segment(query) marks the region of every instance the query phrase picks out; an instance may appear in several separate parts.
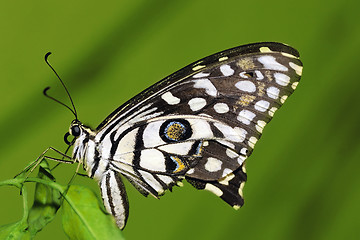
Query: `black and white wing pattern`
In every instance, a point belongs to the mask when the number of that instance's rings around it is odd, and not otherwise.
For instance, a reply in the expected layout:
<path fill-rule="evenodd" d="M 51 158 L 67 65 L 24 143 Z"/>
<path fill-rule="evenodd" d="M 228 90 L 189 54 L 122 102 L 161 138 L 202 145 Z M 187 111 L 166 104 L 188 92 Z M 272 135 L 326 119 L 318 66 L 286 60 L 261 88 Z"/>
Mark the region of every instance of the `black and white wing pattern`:
<path fill-rule="evenodd" d="M 211 191 L 237 210 L 244 203 L 242 190 L 247 177 L 245 169 L 245 161 L 251 154 L 265 127 L 276 112 L 297 87 L 302 71 L 302 64 L 296 50 L 284 44 L 271 42 L 264 42 L 241 46 L 214 54 L 187 66 L 150 87 L 121 106 L 112 113 L 99 125 L 87 147 L 87 157 L 83 157 L 89 175 L 99 181 L 105 205 L 108 211 L 114 215 L 120 228 L 124 228 L 128 214 L 128 204 L 125 191 L 119 174 L 127 179 L 145 196 L 149 194 L 158 197 L 175 185 L 180 185 L 184 178 L 196 188 Z M 81 152 L 74 149 L 75 156 Z"/>

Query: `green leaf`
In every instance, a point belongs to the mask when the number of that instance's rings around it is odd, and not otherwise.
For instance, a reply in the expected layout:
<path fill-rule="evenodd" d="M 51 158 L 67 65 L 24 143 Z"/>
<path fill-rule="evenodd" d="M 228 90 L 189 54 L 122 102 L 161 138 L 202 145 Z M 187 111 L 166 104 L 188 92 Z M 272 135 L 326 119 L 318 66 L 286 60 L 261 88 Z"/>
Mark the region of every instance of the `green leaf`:
<path fill-rule="evenodd" d="M 15 239 L 21 239 L 23 240 L 32 239 L 32 237 L 29 231 L 27 231 L 28 227 L 27 219 L 28 217 L 27 196 L 28 197 L 26 188 L 21 185 L 16 179 L 12 179 L 12 180 L 5 181 L 0 183 L 0 187 L 2 185 L 8 185 L 21 186 L 19 187 L 22 191 L 23 199 L 23 216 L 21 220 L 15 223 L 0 226 L 0 239 L 10 240 Z"/>
<path fill-rule="evenodd" d="M 32 239 L 32 237 L 29 231 L 26 230 L 27 226 L 28 225 L 23 223 L 25 222 L 20 221 L 18 222 L 1 226 L 0 229 L 0 239 L 5 240 L 16 240 L 20 239 L 23 240 Z"/>
<path fill-rule="evenodd" d="M 28 230 L 31 234 L 33 236 L 42 229 L 50 222 L 52 221 L 56 213 L 60 206 L 60 202 L 61 196 L 59 191 L 47 185 L 38 182 L 37 184 L 36 182 L 34 201 L 33 205 L 29 211 L 28 222 L 29 226 Z M 38 176 L 38 178 L 49 181 L 55 182 L 55 178 L 51 175 L 49 167 L 47 161 L 43 160 L 40 165 Z"/>
<path fill-rule="evenodd" d="M 71 185 L 66 195 L 66 200 L 63 204 L 63 216 L 62 221 L 64 230 L 70 239 L 124 239 L 121 231 L 116 225 L 112 216 L 104 211 L 99 200 L 91 190 L 85 187 Z"/>

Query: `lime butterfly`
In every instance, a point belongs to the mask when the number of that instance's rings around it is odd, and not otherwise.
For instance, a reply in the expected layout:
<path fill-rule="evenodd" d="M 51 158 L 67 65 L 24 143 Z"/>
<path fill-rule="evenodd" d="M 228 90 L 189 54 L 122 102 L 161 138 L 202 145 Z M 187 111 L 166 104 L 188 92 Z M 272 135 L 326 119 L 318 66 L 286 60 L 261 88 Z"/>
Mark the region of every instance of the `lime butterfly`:
<path fill-rule="evenodd" d="M 72 160 L 82 164 L 88 175 L 99 183 L 104 204 L 108 212 L 113 215 L 119 228 L 124 229 L 129 213 L 129 205 L 122 178 L 126 179 L 144 196 L 151 195 L 157 198 L 185 179 L 196 188 L 208 190 L 218 196 L 235 209 L 240 208 L 243 204 L 243 189 L 246 179 L 245 160 L 250 156 L 266 125 L 281 106 L 297 87 L 302 71 L 302 64 L 296 50 L 284 44 L 272 42 L 262 42 L 232 48 L 201 59 L 187 66 L 156 83 L 122 105 L 109 115 L 95 130 L 82 124 L 77 117 L 76 110 L 69 109 L 76 115 L 64 140 L 73 147 Z M 73 142 L 66 141 L 69 135 L 74 137 Z"/>

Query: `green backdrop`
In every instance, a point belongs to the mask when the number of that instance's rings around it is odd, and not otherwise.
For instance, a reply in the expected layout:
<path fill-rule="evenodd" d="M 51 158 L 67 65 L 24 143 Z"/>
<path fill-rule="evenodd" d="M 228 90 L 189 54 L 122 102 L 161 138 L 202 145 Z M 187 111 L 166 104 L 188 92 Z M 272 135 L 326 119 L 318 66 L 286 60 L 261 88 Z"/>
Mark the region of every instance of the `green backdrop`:
<path fill-rule="evenodd" d="M 0 5 L 0 79 L 1 83 L 0 120 L 0 168 L 1 180 L 10 179 L 49 146 L 64 149 L 63 137 L 73 117 L 65 108 L 43 97 L 43 87 L 51 86 L 49 93 L 67 102 L 65 93 L 43 60 L 46 51 L 53 51 L 50 60 L 68 86 L 78 110 L 80 120 L 95 127 L 115 108 L 148 86 L 189 63 L 218 51 L 248 43 L 262 41 L 278 41 L 287 43 L 299 50 L 304 66 L 302 79 L 297 89 L 264 132 L 247 164 L 248 180 L 244 190 L 246 204 L 237 212 L 211 193 L 196 190 L 188 184 L 164 195 L 160 200 L 144 197 L 127 183 L 127 190 L 130 202 L 130 217 L 123 236 L 129 239 L 360 239 L 360 184 L 359 98 L 360 80 L 359 76 L 360 36 L 359 0 L 341 1 L 310 0 L 294 1 L 281 0 L 239 1 L 234 0 L 130 1 L 36 1 L 3 1 Z M 11 187 L 0 187 L 0 225 L 17 221 L 21 218 L 22 204 L 18 189 Z M 38 234 L 37 239 L 66 239 L 61 226 L 61 209 L 54 221 Z M 66 184 L 74 172 L 76 166 L 62 165 L 54 173 L 60 183 Z M 77 176 L 75 183 L 88 185 L 98 192 L 96 182 Z"/>

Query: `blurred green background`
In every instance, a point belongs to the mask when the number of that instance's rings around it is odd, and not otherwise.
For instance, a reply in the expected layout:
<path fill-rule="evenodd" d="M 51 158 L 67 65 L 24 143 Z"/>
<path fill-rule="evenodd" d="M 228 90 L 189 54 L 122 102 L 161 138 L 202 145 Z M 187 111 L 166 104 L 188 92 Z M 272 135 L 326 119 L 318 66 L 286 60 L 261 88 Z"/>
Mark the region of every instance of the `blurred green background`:
<path fill-rule="evenodd" d="M 264 132 L 247 164 L 248 180 L 244 190 L 245 206 L 237 212 L 211 193 L 196 190 L 188 184 L 165 195 L 159 200 L 144 197 L 127 183 L 127 190 L 130 202 L 130 217 L 123 236 L 129 239 L 360 239 L 360 186 L 359 96 L 360 32 L 359 1 L 320 1 L 314 0 L 292 1 L 279 0 L 239 1 L 188 0 L 176 1 L 157 0 L 117 1 L 36 1 L 2 1 L 0 5 L 0 72 L 1 90 L 0 113 L 1 153 L 0 166 L 1 180 L 10 179 L 49 146 L 64 149 L 63 137 L 73 117 L 65 108 L 45 98 L 42 94 L 43 87 L 51 86 L 49 93 L 67 102 L 65 93 L 51 71 L 44 63 L 43 56 L 48 51 L 53 51 L 50 60 L 67 85 L 74 99 L 81 121 L 95 127 L 113 110 L 140 91 L 182 67 L 200 58 L 231 47 L 258 41 L 278 41 L 287 43 L 299 50 L 304 66 L 303 77 L 297 89 Z M 17 221 L 22 217 L 22 199 L 15 187 L 1 187 L 0 192 L 0 225 Z M 66 239 L 61 226 L 61 218 L 59 213 L 55 220 L 37 235 L 37 239 Z M 75 170 L 75 166 L 61 165 L 54 173 L 60 183 L 66 184 Z M 75 183 L 89 185 L 98 192 L 96 182 L 77 176 Z"/>

